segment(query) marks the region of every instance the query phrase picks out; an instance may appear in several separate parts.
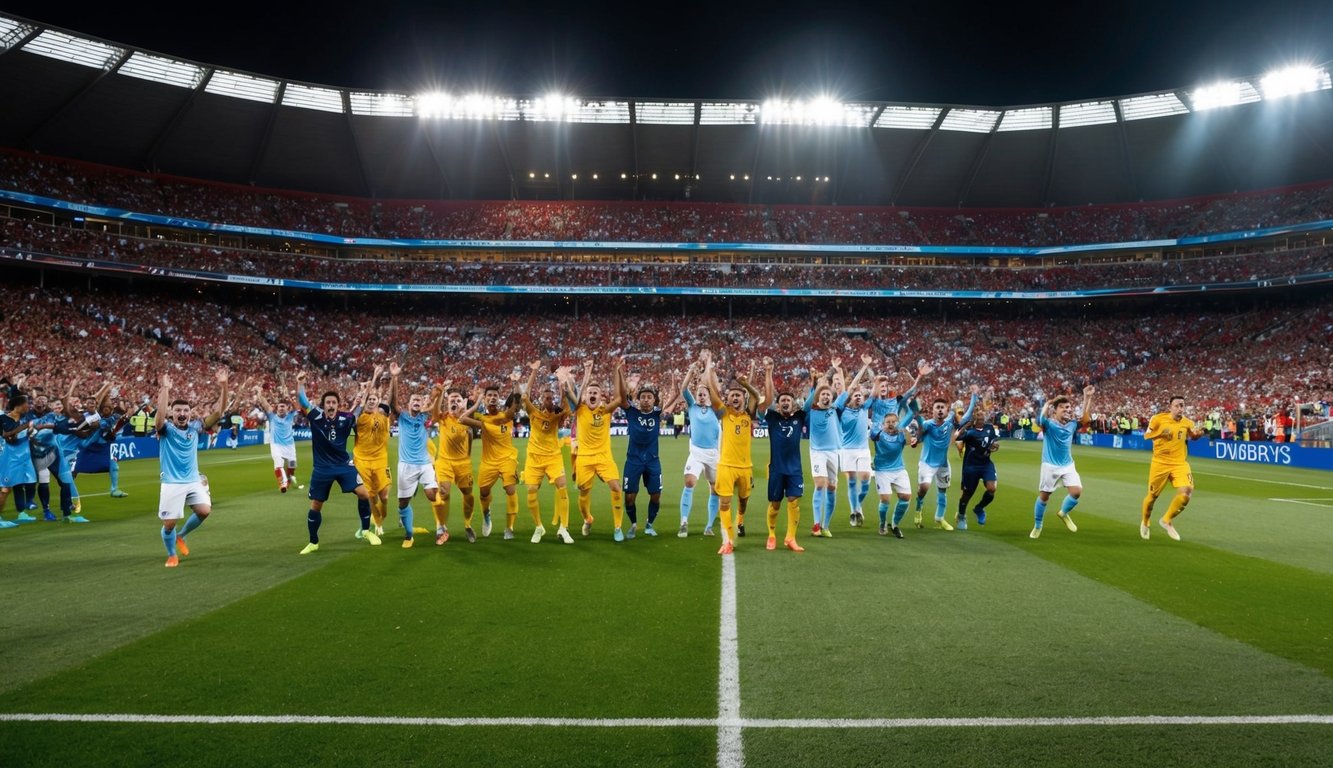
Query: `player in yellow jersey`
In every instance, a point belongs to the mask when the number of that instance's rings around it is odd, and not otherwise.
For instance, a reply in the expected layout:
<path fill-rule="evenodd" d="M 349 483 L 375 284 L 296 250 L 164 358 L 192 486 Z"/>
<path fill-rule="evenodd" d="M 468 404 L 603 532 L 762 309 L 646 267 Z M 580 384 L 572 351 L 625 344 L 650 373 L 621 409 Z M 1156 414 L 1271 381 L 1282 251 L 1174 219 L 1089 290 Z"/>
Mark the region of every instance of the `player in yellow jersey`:
<path fill-rule="evenodd" d="M 362 383 L 353 404 L 352 412 L 356 418 L 355 427 L 356 437 L 353 450 L 353 464 L 370 492 L 371 514 L 377 535 L 383 535 L 382 527 L 386 516 L 389 489 L 391 482 L 387 446 L 390 430 L 389 412 L 387 406 L 382 403 L 379 392 L 373 388 L 383 371 L 382 367 L 377 366 L 371 380 Z"/>
<path fill-rule="evenodd" d="M 1153 452 L 1148 481 L 1148 492 L 1143 501 L 1140 534 L 1146 541 L 1150 536 L 1151 515 L 1155 501 L 1169 482 L 1176 488 L 1177 494 L 1172 500 L 1165 515 L 1158 522 L 1171 539 L 1179 541 L 1180 537 L 1172 522 L 1191 500 L 1193 489 L 1192 473 L 1187 460 L 1187 441 L 1201 437 L 1205 431 L 1184 416 L 1184 397 L 1172 396 L 1169 402 L 1169 410 L 1152 417 L 1142 438 L 1153 442 Z"/>
<path fill-rule="evenodd" d="M 719 555 L 733 554 L 736 537 L 744 535 L 744 517 L 753 485 L 753 461 L 751 452 L 753 421 L 759 409 L 764 403 L 764 398 L 750 383 L 750 376 L 743 374 L 735 376 L 739 386 L 729 387 L 724 398 L 721 393 L 715 369 L 708 371 L 706 382 L 713 400 L 724 404 L 721 420 L 721 439 L 717 478 L 715 485 L 719 503 L 719 515 L 722 523 L 724 540 Z M 731 504 L 733 493 L 739 498 L 739 519 L 733 524 Z"/>
<path fill-rule="evenodd" d="M 501 403 L 499 386 L 486 386 L 483 392 L 484 413 L 479 411 L 473 418 L 478 422 L 481 433 L 482 453 L 477 477 L 479 497 L 483 513 L 482 537 L 490 536 L 492 528 L 490 509 L 492 487 L 499 480 L 506 496 L 506 525 L 503 536 L 506 541 L 514 538 L 513 527 L 517 518 L 518 502 L 516 494 L 517 476 L 517 450 L 513 444 L 513 432 L 521 399 L 518 386 L 520 375 L 517 369 L 509 375 L 513 392 Z"/>
<path fill-rule="evenodd" d="M 480 398 L 475 398 L 470 407 L 462 390 L 450 387 L 451 381 L 443 384 L 447 394 L 433 415 L 438 431 L 435 446 L 431 449 L 439 488 L 432 508 L 436 521 L 436 545 L 443 545 L 449 538 L 448 526 L 449 508 L 452 488 L 457 487 L 462 495 L 465 532 L 470 542 L 475 542 L 475 534 L 471 526 L 474 504 L 471 453 L 471 428 L 477 422 L 469 417 L 480 405 Z"/>
<path fill-rule="evenodd" d="M 593 361 L 587 360 L 584 364 L 584 373 L 581 391 L 574 391 L 571 381 L 566 389 L 566 395 L 575 414 L 576 430 L 579 441 L 575 472 L 579 493 L 579 509 L 583 520 L 582 535 L 590 535 L 593 519 L 591 512 L 591 492 L 594 481 L 600 478 L 610 489 L 615 542 L 625 541 L 622 529 L 623 501 L 620 472 L 612 456 L 610 444 L 610 426 L 612 413 L 622 404 L 619 391 L 607 399 L 603 395 L 600 385 L 590 383 Z M 625 360 L 619 357 L 616 363 L 617 375 L 621 375 Z"/>
<path fill-rule="evenodd" d="M 569 378 L 569 368 L 559 368 L 556 372 L 556 386 L 542 392 L 538 403 L 536 391 L 536 376 L 542 364 L 539 360 L 529 363 L 530 372 L 522 404 L 529 417 L 529 436 L 522 481 L 527 487 L 527 505 L 535 525 L 532 543 L 539 543 L 546 532 L 541 522 L 538 494 L 543 479 L 549 479 L 555 488 L 554 519 L 557 525 L 557 535 L 563 543 L 572 544 L 573 540 L 567 529 L 569 518 L 569 500 L 561 444 L 560 425 L 571 413 L 560 394 Z"/>

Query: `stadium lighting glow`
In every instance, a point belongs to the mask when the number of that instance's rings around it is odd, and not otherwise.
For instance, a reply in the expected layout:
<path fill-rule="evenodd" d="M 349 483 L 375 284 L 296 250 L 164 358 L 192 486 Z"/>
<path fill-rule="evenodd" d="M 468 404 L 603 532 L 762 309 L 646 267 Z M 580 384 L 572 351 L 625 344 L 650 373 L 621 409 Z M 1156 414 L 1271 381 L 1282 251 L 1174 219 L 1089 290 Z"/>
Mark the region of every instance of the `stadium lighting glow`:
<path fill-rule="evenodd" d="M 1200 111 L 1258 101 L 1260 97 L 1258 93 L 1250 83 L 1243 81 L 1228 81 L 1201 87 L 1191 93 L 1190 98 L 1195 111 Z"/>
<path fill-rule="evenodd" d="M 802 181 L 802 176 L 797 175 L 795 178 L 796 181 Z"/>
<path fill-rule="evenodd" d="M 599 174 L 597 173 L 593 173 L 592 175 L 592 179 L 594 180 L 598 180 L 599 178 Z"/>
<path fill-rule="evenodd" d="M 533 103 L 531 112 L 525 115 L 531 119 L 553 121 L 561 121 L 579 111 L 579 104 L 576 99 L 557 93 L 553 93 L 537 100 Z"/>
<path fill-rule="evenodd" d="M 530 172 L 529 174 L 529 178 L 534 180 L 536 175 L 535 172 Z"/>
<path fill-rule="evenodd" d="M 674 174 L 674 179 L 676 180 L 680 180 L 680 174 L 676 173 L 678 174 Z"/>
<path fill-rule="evenodd" d="M 77 37 L 53 30 L 47 29 L 23 47 L 26 52 L 97 69 L 107 69 L 124 54 L 124 50 L 101 42 Z"/>
<path fill-rule="evenodd" d="M 415 95 L 416 112 L 419 117 L 428 118 L 435 118 L 446 117 L 451 113 L 453 102 L 451 95 L 443 92 L 429 92 Z"/>
<path fill-rule="evenodd" d="M 730 177 L 729 175 L 730 180 L 735 180 L 736 178 L 735 174 L 730 174 Z"/>
<path fill-rule="evenodd" d="M 769 99 L 761 105 L 759 113 L 761 121 L 771 124 L 789 124 L 864 127 L 868 126 L 876 109 L 873 105 L 844 103 L 830 96 L 822 95 L 807 101 L 795 100 Z"/>
<path fill-rule="evenodd" d="M 289 83 L 284 92 L 282 104 L 288 106 L 340 113 L 344 111 L 341 91 L 337 90 Z"/>
<path fill-rule="evenodd" d="M 1265 99 L 1273 99 L 1320 90 L 1328 89 L 1333 86 L 1328 72 L 1320 68 L 1308 66 L 1294 66 L 1272 72 L 1264 76 L 1259 83 Z"/>
<path fill-rule="evenodd" d="M 576 173 L 571 175 L 571 179 L 573 180 L 577 180 L 578 178 L 578 174 Z"/>
<path fill-rule="evenodd" d="M 262 102 L 270 103 L 274 101 L 279 85 L 278 81 L 265 78 L 258 78 L 243 74 L 222 70 L 215 70 L 204 90 L 209 93 Z"/>
<path fill-rule="evenodd" d="M 363 92 L 353 92 L 348 95 L 352 114 L 365 115 L 399 117 L 410 117 L 414 114 L 412 98 L 402 94 Z"/>
<path fill-rule="evenodd" d="M 622 172 L 620 175 L 620 177 L 622 180 L 627 179 L 627 174 Z"/>
<path fill-rule="evenodd" d="M 653 180 L 657 180 L 658 176 L 657 173 L 652 173 L 651 175 L 651 179 Z"/>
<path fill-rule="evenodd" d="M 1122 118 L 1127 121 L 1169 116 L 1179 114 L 1187 114 L 1189 110 L 1174 92 L 1133 97 L 1120 100 Z"/>
<path fill-rule="evenodd" d="M 548 172 L 543 174 L 545 179 L 549 179 L 550 177 L 550 173 Z"/>
<path fill-rule="evenodd" d="M 749 174 L 745 174 L 742 179 L 747 181 L 751 179 L 750 178 Z"/>
<path fill-rule="evenodd" d="M 204 71 L 202 67 L 172 59 L 151 55 L 136 51 L 118 70 L 118 74 L 189 89 L 196 87 L 203 77 Z"/>

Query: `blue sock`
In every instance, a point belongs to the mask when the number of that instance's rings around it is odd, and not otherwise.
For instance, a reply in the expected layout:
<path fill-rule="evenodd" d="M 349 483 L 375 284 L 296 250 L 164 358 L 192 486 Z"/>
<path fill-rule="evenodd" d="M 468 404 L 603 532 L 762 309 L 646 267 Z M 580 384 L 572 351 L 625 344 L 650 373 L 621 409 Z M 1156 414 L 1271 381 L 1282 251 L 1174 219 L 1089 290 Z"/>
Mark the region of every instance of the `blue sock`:
<path fill-rule="evenodd" d="M 629 501 L 627 496 L 624 506 L 625 515 L 628 517 L 631 525 L 637 524 L 637 500 Z"/>
<path fill-rule="evenodd" d="M 849 508 L 852 513 L 856 512 L 859 508 L 857 491 L 858 491 L 857 483 L 854 479 L 848 482 L 847 489 L 847 495 L 849 502 Z"/>
<path fill-rule="evenodd" d="M 318 544 L 318 533 L 322 520 L 322 512 L 311 509 L 309 510 L 307 520 L 310 544 Z"/>
<path fill-rule="evenodd" d="M 177 556 L 176 545 L 176 533 L 175 529 L 168 529 L 163 527 L 161 531 L 161 537 L 169 557 L 173 557 Z"/>
<path fill-rule="evenodd" d="M 648 514 L 647 523 L 650 527 L 655 522 L 660 508 L 660 500 L 652 500 L 651 497 L 648 506 Z"/>
<path fill-rule="evenodd" d="M 412 540 L 414 532 L 413 530 L 414 516 L 413 510 L 410 505 L 399 510 L 400 521 L 406 531 L 405 538 L 408 540 Z"/>
<path fill-rule="evenodd" d="M 1035 504 L 1034 511 L 1034 528 L 1042 528 L 1044 516 L 1048 503 L 1041 501 L 1039 497 Z"/>
<path fill-rule="evenodd" d="M 707 527 L 712 528 L 717 519 L 719 511 L 720 499 L 716 494 L 710 493 L 708 501 L 708 518 Z"/>
<path fill-rule="evenodd" d="M 924 495 L 920 494 L 916 495 L 915 511 L 919 513 L 922 511 L 924 503 Z"/>
<path fill-rule="evenodd" d="M 908 508 L 908 501 L 906 500 L 900 499 L 896 505 L 892 520 L 892 527 L 898 527 Z"/>
<path fill-rule="evenodd" d="M 824 526 L 826 529 L 830 525 L 836 505 L 836 487 L 828 487 L 826 490 L 826 495 L 824 511 Z"/>
<path fill-rule="evenodd" d="M 1062 513 L 1067 514 L 1079 503 L 1079 499 L 1077 497 L 1067 496 L 1061 506 Z"/>
<path fill-rule="evenodd" d="M 824 495 L 820 489 L 815 489 L 811 499 L 813 512 L 813 518 L 814 524 L 822 527 L 823 523 L 823 503 Z"/>
<path fill-rule="evenodd" d="M 974 507 L 974 512 L 985 512 L 986 508 L 994 499 L 995 493 L 988 490 L 984 492 L 979 504 Z"/>
<path fill-rule="evenodd" d="M 26 512 L 28 507 L 29 499 L 26 485 L 20 484 L 13 487 L 13 497 L 16 508 L 19 513 Z"/>
<path fill-rule="evenodd" d="M 192 512 L 190 516 L 185 523 L 183 529 L 179 531 L 178 536 L 184 538 L 201 525 L 204 519 L 197 514 Z"/>
<path fill-rule="evenodd" d="M 45 512 L 50 512 L 50 501 L 51 497 L 50 492 L 49 483 L 40 483 L 37 487 L 37 495 Z"/>
<path fill-rule="evenodd" d="M 935 516 L 937 520 L 943 518 L 947 509 L 947 489 L 937 488 L 937 500 Z"/>
<path fill-rule="evenodd" d="M 881 527 L 886 526 L 888 518 L 888 501 L 880 501 L 878 508 L 879 519 Z"/>
<path fill-rule="evenodd" d="M 363 500 L 358 498 L 358 512 L 361 524 L 361 530 L 365 531 L 370 529 L 371 511 L 370 504 L 368 499 Z"/>
<path fill-rule="evenodd" d="M 868 478 L 860 481 L 857 509 L 862 509 L 866 497 L 868 496 L 870 488 L 870 481 Z"/>
<path fill-rule="evenodd" d="M 686 487 L 682 489 L 680 499 L 680 512 L 682 523 L 687 522 L 691 511 L 694 492 L 694 487 Z"/>
<path fill-rule="evenodd" d="M 71 484 L 67 483 L 61 483 L 60 488 L 60 506 L 63 514 L 67 517 L 71 514 L 73 507 L 73 500 Z"/>
<path fill-rule="evenodd" d="M 119 469 L 117 461 L 109 461 L 109 473 L 111 490 L 118 490 Z"/>

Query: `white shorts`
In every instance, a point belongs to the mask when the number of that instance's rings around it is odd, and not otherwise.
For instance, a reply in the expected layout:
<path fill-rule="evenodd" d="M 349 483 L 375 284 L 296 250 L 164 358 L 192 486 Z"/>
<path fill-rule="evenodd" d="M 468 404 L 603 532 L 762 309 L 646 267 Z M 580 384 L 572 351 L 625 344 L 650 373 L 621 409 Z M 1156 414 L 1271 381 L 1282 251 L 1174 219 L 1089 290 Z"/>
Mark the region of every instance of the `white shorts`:
<path fill-rule="evenodd" d="M 426 490 L 439 488 L 433 464 L 407 464 L 400 461 L 397 466 L 397 486 L 398 498 L 411 498 L 415 493 L 419 485 Z"/>
<path fill-rule="evenodd" d="M 844 473 L 848 472 L 867 473 L 871 472 L 871 454 L 869 448 L 858 448 L 854 449 L 839 449 L 838 458 L 840 469 Z"/>
<path fill-rule="evenodd" d="M 1082 487 L 1081 479 L 1074 464 L 1058 466 L 1042 463 L 1040 470 L 1039 492 L 1049 493 L 1054 491 L 1061 484 L 1067 487 Z"/>
<path fill-rule="evenodd" d="M 49 468 L 43 468 L 37 471 L 37 484 L 49 484 L 51 476 Z"/>
<path fill-rule="evenodd" d="M 280 445 L 276 443 L 270 443 L 270 451 L 275 469 L 284 467 L 286 462 L 290 462 L 294 466 L 296 462 L 296 454 L 295 445 Z"/>
<path fill-rule="evenodd" d="M 810 450 L 811 473 L 813 478 L 823 478 L 830 481 L 836 485 L 837 475 L 839 468 L 839 451 L 818 451 Z"/>
<path fill-rule="evenodd" d="M 200 481 L 190 483 L 161 483 L 159 510 L 159 518 L 163 520 L 178 520 L 184 518 L 184 507 L 202 504 L 211 505 L 211 497 L 207 486 Z"/>
<path fill-rule="evenodd" d="M 710 483 L 716 483 L 719 449 L 700 449 L 691 445 L 683 473 L 685 475 L 690 475 L 706 480 Z"/>
<path fill-rule="evenodd" d="M 874 472 L 876 485 L 879 495 L 889 495 L 890 493 L 909 494 L 912 488 L 908 474 L 905 469 L 878 471 Z"/>
<path fill-rule="evenodd" d="M 918 485 L 927 485 L 934 482 L 938 488 L 947 489 L 951 482 L 951 469 L 948 464 L 938 467 L 933 467 L 923 463 L 918 463 Z"/>

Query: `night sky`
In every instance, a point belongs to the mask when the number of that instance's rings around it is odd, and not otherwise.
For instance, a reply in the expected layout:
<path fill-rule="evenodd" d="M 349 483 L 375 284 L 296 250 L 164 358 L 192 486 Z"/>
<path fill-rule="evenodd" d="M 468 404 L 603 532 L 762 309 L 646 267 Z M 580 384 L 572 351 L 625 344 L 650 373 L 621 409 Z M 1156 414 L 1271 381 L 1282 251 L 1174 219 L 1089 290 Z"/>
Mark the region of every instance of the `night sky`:
<path fill-rule="evenodd" d="M 1308 0 L 1267 3 L 1224 0 L 1209 3 L 1113 2 L 1093 4 L 943 2 L 707 4 L 623 1 L 616 3 L 449 2 L 315 3 L 318 12 L 272 3 L 198 3 L 185 14 L 180 3 L 107 3 L 94 6 L 0 0 L 0 9 L 57 26 L 209 64 L 333 86 L 413 92 L 440 87 L 458 94 L 477 90 L 506 95 L 538 95 L 556 91 L 583 97 L 763 100 L 778 95 L 801 99 L 824 91 L 844 100 L 895 101 L 1003 106 L 1115 96 L 1202 84 L 1221 77 L 1254 75 L 1288 63 L 1326 63 L 1333 59 L 1333 2 Z"/>

